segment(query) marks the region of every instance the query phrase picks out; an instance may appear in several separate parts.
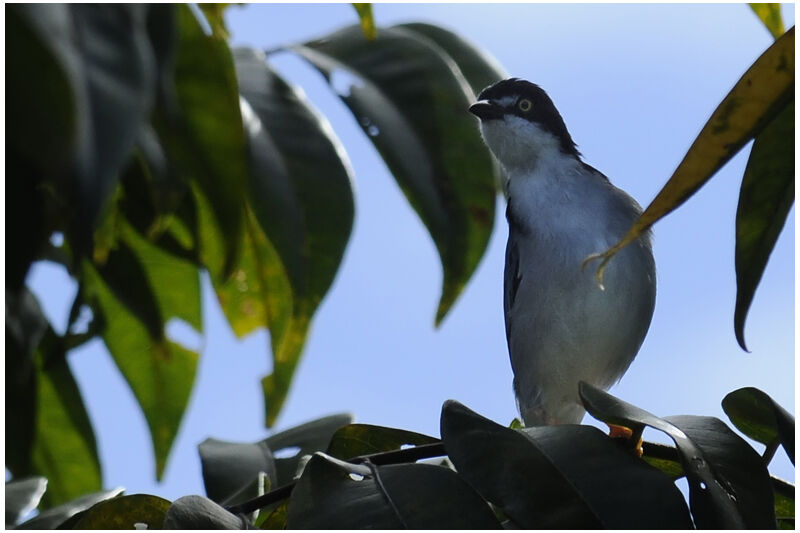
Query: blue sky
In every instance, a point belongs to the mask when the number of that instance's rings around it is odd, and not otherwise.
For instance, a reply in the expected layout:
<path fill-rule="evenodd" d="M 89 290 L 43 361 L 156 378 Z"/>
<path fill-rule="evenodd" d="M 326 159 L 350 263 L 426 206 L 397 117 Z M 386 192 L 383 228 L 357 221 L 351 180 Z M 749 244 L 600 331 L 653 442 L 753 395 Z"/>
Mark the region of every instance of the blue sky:
<path fill-rule="evenodd" d="M 503 424 L 516 416 L 502 315 L 502 281 L 506 228 L 503 199 L 498 199 L 498 219 L 488 250 L 470 283 L 439 329 L 432 327 L 441 284 L 441 269 L 432 240 L 352 116 L 316 71 L 295 56 L 283 52 L 270 58 L 275 69 L 304 89 L 311 102 L 325 114 L 348 152 L 356 179 L 356 224 L 337 278 L 315 317 L 305 353 L 278 424 L 278 430 L 333 412 L 351 411 L 359 422 L 403 428 L 437 436 L 441 404 L 450 397 Z M 412 21 L 433 22 L 455 31 L 495 56 L 510 74 L 541 84 L 555 102 L 585 159 L 646 206 L 671 174 L 713 109 L 772 39 L 745 4 L 665 5 L 375 4 L 378 25 Z M 794 207 L 773 253 L 752 306 L 745 332 L 751 354 L 737 346 L 732 328 L 735 285 L 733 264 L 736 200 L 749 148 L 726 165 L 693 199 L 654 227 L 658 293 L 651 329 L 636 360 L 612 393 L 657 415 L 694 414 L 726 418 L 719 405 L 726 393 L 743 386 L 758 386 L 794 413 Z M 233 441 L 255 441 L 266 436 L 259 379 L 270 371 L 268 333 L 261 331 L 240 341 L 233 338 L 207 282 L 204 286 L 204 348 L 192 397 L 162 483 L 155 483 L 151 446 L 144 418 L 101 342 L 94 341 L 69 356 L 96 429 L 106 485 L 173 498 L 203 491 L 196 445 L 208 436 Z M 267 49 L 320 36 L 357 21 L 351 5 L 272 4 L 230 8 L 227 15 L 233 43 Z M 76 287 L 56 266 L 36 265 L 28 279 L 56 327 L 62 332 Z M 773 462 L 775 472 L 793 481 L 795 471 L 782 451 Z M 794 22 L 794 5 L 783 6 L 787 27 Z"/>

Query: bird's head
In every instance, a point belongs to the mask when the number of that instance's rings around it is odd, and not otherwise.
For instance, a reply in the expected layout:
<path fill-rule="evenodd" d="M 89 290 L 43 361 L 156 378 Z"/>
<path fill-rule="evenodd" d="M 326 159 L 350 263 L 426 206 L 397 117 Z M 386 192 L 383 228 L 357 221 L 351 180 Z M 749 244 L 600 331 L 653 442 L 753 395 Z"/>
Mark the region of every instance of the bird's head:
<path fill-rule="evenodd" d="M 578 158 L 580 155 L 558 111 L 549 97 L 540 87 L 528 81 L 517 78 L 510 78 L 498 82 L 484 89 L 478 96 L 478 101 L 469 107 L 469 111 L 480 119 L 482 135 L 486 143 L 500 163 L 509 170 L 528 167 L 541 157 L 561 155 Z"/>

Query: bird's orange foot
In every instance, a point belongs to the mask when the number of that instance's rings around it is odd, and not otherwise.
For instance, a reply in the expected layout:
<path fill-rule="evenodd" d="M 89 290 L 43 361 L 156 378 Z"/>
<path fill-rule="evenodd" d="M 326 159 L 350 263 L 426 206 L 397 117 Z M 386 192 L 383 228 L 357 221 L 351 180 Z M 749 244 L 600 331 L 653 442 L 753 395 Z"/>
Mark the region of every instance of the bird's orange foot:
<path fill-rule="evenodd" d="M 634 435 L 633 430 L 627 427 L 612 424 L 608 424 L 609 428 L 609 438 L 625 439 L 626 441 L 630 441 Z M 642 457 L 643 453 L 642 442 L 642 438 L 640 434 L 636 444 L 631 447 L 632 441 L 628 445 L 636 455 L 638 457 Z"/>

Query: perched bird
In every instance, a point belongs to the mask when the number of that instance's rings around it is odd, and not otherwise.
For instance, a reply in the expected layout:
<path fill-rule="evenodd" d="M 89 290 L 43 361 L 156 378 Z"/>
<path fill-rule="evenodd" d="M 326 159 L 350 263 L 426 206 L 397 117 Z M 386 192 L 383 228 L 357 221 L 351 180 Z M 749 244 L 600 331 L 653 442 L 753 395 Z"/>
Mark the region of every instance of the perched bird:
<path fill-rule="evenodd" d="M 581 266 L 588 255 L 606 250 L 622 238 L 642 210 L 631 196 L 612 185 L 606 176 L 581 160 L 581 156 L 552 100 L 538 85 L 513 77 L 485 88 L 468 110 L 479 118 L 482 137 L 505 171 L 509 234 L 506 252 L 504 294 L 506 332 L 519 411 L 526 426 L 580 422 L 586 412 L 577 393 L 579 380 L 606 389 L 618 381 L 636 356 L 649 327 L 655 303 L 655 268 L 649 233 L 621 250 L 607 265 L 601 286 L 595 278 L 595 268 Z"/>

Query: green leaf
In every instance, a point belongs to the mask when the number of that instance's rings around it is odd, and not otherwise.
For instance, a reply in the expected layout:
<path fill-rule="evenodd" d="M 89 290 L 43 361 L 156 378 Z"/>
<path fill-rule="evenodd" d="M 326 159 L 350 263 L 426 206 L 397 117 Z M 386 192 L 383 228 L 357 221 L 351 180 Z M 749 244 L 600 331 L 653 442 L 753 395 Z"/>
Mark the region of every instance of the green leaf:
<path fill-rule="evenodd" d="M 438 439 L 425 435 L 409 431 L 365 424 L 350 424 L 338 429 L 331 440 L 326 453 L 334 457 L 347 460 L 360 456 L 400 449 L 404 446 L 438 443 Z"/>
<path fill-rule="evenodd" d="M 783 21 L 781 15 L 781 4 L 777 3 L 750 3 L 749 5 L 760 20 L 775 39 L 778 39 L 785 31 Z"/>
<path fill-rule="evenodd" d="M 83 262 L 83 286 L 94 313 L 104 324 L 102 336 L 116 364 L 130 386 L 146 418 L 153 443 L 156 467 L 156 476 L 160 479 L 163 473 L 167 458 L 188 402 L 194 380 L 198 355 L 162 337 L 153 337 L 148 330 L 116 297 L 91 264 Z"/>
<path fill-rule="evenodd" d="M 424 464 L 407 464 L 370 467 L 343 462 L 319 452 L 312 457 L 293 491 L 288 507 L 287 524 L 291 529 L 501 529 L 500 525 L 487 504 L 453 471 L 447 468 Z"/>
<path fill-rule="evenodd" d="M 209 438 L 198 445 L 201 462 L 204 486 L 208 497 L 218 503 L 223 503 L 243 487 L 247 485 L 262 472 L 267 475 L 271 483 L 276 483 L 275 461 L 270 449 L 264 442 L 250 443 L 235 443 Z M 229 502 L 230 505 L 241 502 Z M 258 496 L 254 494 L 250 497 Z"/>
<path fill-rule="evenodd" d="M 762 391 L 752 387 L 746 387 L 731 392 L 723 399 L 722 404 L 723 409 L 737 429 L 749 437 L 768 446 L 780 443 L 783 447 L 794 465 L 795 437 L 795 422 L 794 417 Z"/>
<path fill-rule="evenodd" d="M 775 511 L 779 529 L 794 529 L 795 517 L 795 510 L 794 497 L 795 489 L 794 485 L 771 476 L 775 498 Z"/>
<path fill-rule="evenodd" d="M 69 519 L 75 515 L 90 508 L 98 503 L 115 497 L 122 493 L 124 489 L 120 488 L 87 494 L 47 510 L 43 511 L 33 518 L 20 525 L 17 529 L 55 529 Z"/>
<path fill-rule="evenodd" d="M 520 528 L 568 529 L 605 528 L 619 529 L 690 528 L 691 522 L 684 498 L 669 477 L 622 449 L 596 428 L 575 425 L 547 426 L 517 430 L 506 428 L 480 416 L 455 401 L 448 401 L 443 406 L 441 422 L 442 438 L 451 460 L 460 474 L 488 500 L 500 508 Z"/>
<path fill-rule="evenodd" d="M 600 281 L 606 263 L 621 249 L 647 230 L 657 221 L 684 203 L 748 142 L 760 133 L 787 104 L 794 96 L 794 27 L 792 27 L 756 60 L 714 111 L 671 177 L 654 199 L 621 240 L 608 250 L 588 258 L 602 258 L 597 274 Z"/>
<path fill-rule="evenodd" d="M 260 471 L 257 475 L 220 503 L 227 508 L 231 506 L 241 504 L 266 494 L 271 486 L 269 477 L 266 472 Z M 260 508 L 246 515 L 247 519 L 251 522 L 255 522 L 258 518 L 260 514 Z"/>
<path fill-rule="evenodd" d="M 277 474 L 276 486 L 282 486 L 292 481 L 297 473 L 303 456 L 327 449 L 333 436 L 338 429 L 351 423 L 353 418 L 351 414 L 343 413 L 319 418 L 274 434 L 262 441 L 272 452 L 276 456 L 275 463 Z"/>
<path fill-rule="evenodd" d="M 13 528 L 20 520 L 37 507 L 42 496 L 45 492 L 47 485 L 47 479 L 40 476 L 32 476 L 20 479 L 16 479 L 6 482 L 5 489 L 5 522 L 6 528 Z"/>
<path fill-rule="evenodd" d="M 205 35 L 196 19 L 187 6 L 178 6 L 179 40 L 175 65 L 175 78 L 180 116 L 174 117 L 162 109 L 155 119 L 156 129 L 169 160 L 183 179 L 198 185 L 210 204 L 210 216 L 207 223 L 214 226 L 214 234 L 226 236 L 213 242 L 205 230 L 199 233 L 201 258 L 216 284 L 230 276 L 237 258 L 243 221 L 243 191 L 249 170 L 244 132 L 242 127 L 237 84 L 230 50 L 223 39 Z"/>
<path fill-rule="evenodd" d="M 236 49 L 234 55 L 242 98 L 242 113 L 248 135 L 252 172 L 248 185 L 249 198 L 259 229 L 247 227 L 258 258 L 254 269 L 237 272 L 241 280 L 262 304 L 247 307 L 261 310 L 264 315 L 237 313 L 239 306 L 226 306 L 226 314 L 238 335 L 246 334 L 255 327 L 269 323 L 273 355 L 273 374 L 265 379 L 267 426 L 273 424 L 283 402 L 306 337 L 311 317 L 332 283 L 339 266 L 352 229 L 354 208 L 351 172 L 344 151 L 327 121 L 312 109 L 300 90 L 287 84 L 267 66 L 263 53 L 250 49 Z M 281 274 L 287 278 L 292 293 L 284 292 L 285 282 L 270 279 Z M 260 230 L 269 242 L 261 243 Z"/>
<path fill-rule="evenodd" d="M 275 529 L 282 530 L 287 529 L 287 514 L 289 502 L 288 500 L 284 500 L 274 507 L 274 509 L 268 510 L 262 509 L 258 519 L 255 523 L 256 526 L 261 529 Z"/>
<path fill-rule="evenodd" d="M 689 484 L 691 508 L 695 525 L 699 528 L 775 528 L 774 506 L 768 473 L 757 453 L 742 439 L 719 420 L 711 417 L 697 417 L 683 416 L 660 418 L 614 397 L 581 381 L 579 390 L 584 406 L 592 416 L 607 423 L 629 427 L 636 433 L 648 426 L 666 433 L 676 444 L 680 460 Z"/>
<path fill-rule="evenodd" d="M 136 524 L 146 524 L 147 529 L 162 529 L 166 513 L 170 506 L 170 502 L 157 496 L 144 494 L 136 494 L 116 497 L 96 504 L 82 514 L 80 518 L 72 525 L 71 529 L 134 529 Z"/>
<path fill-rule="evenodd" d="M 365 37 L 369 40 L 375 40 L 377 37 L 377 30 L 373 16 L 372 5 L 371 3 L 352 3 L 352 5 L 356 11 L 360 20 L 361 29 Z"/>
<path fill-rule="evenodd" d="M 737 277 L 737 294 L 734 318 L 734 326 L 737 341 L 745 351 L 744 328 L 747 313 L 775 243 L 784 225 L 790 209 L 794 202 L 795 190 L 794 153 L 795 146 L 794 123 L 795 108 L 793 99 L 755 139 L 741 185 L 736 221 L 736 247 L 735 262 Z"/>
<path fill-rule="evenodd" d="M 209 499 L 195 495 L 190 495 L 175 500 L 167 511 L 163 526 L 164 529 L 247 529 L 246 524 L 241 518 L 229 512 Z"/>
<path fill-rule="evenodd" d="M 443 49 L 456 64 L 469 85 L 475 98 L 486 87 L 510 76 L 502 65 L 488 51 L 480 49 L 457 34 L 435 25 L 417 22 L 396 25 L 395 28 L 410 31 L 430 40 Z"/>
<path fill-rule="evenodd" d="M 199 3 L 198 5 L 210 26 L 214 36 L 221 39 L 228 39 L 230 35 L 225 23 L 224 14 L 225 10 L 232 4 L 226 3 Z"/>
<path fill-rule="evenodd" d="M 451 57 L 431 40 L 401 27 L 383 28 L 375 41 L 368 41 L 358 27 L 349 27 L 316 41 L 291 48 L 310 62 L 328 79 L 378 150 L 408 199 L 428 229 L 438 250 L 443 267 L 443 287 L 435 322 L 440 323 L 469 279 L 485 251 L 494 221 L 495 195 L 495 168 L 492 158 L 480 138 L 478 129 L 466 110 L 474 97 L 469 85 Z M 342 87 L 342 82 L 353 76 L 357 79 L 347 87 Z"/>

